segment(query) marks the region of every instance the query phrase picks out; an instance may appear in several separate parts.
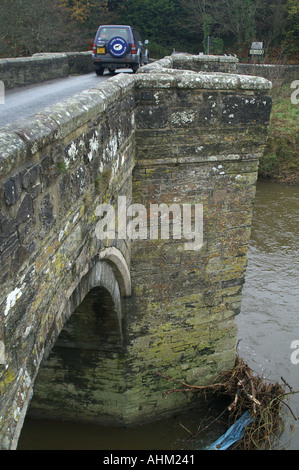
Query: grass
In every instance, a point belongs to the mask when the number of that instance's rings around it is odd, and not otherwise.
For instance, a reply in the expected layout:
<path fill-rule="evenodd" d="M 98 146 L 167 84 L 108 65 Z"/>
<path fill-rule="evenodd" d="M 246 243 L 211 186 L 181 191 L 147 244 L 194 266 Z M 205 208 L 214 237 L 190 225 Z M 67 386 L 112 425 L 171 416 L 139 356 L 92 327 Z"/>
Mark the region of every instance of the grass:
<path fill-rule="evenodd" d="M 298 131 L 299 123 L 299 103 L 295 104 L 291 102 L 291 95 L 294 91 L 289 84 L 275 87 L 274 86 L 272 96 L 273 100 L 272 111 L 267 144 L 264 155 L 260 161 L 259 172 L 259 177 L 271 178 L 281 182 L 292 184 L 299 184 L 299 135 Z"/>

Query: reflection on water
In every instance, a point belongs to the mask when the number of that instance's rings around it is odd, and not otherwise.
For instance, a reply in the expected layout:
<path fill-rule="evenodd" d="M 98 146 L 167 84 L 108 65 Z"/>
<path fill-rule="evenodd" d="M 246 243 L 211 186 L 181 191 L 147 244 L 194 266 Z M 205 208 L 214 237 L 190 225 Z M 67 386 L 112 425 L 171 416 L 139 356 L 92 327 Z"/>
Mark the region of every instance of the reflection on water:
<path fill-rule="evenodd" d="M 255 372 L 270 379 L 281 381 L 281 375 L 295 390 L 299 390 L 299 365 L 293 365 L 290 358 L 292 351 L 290 347 L 292 341 L 299 340 L 298 306 L 299 294 L 299 261 L 298 252 L 299 188 L 264 182 L 259 182 L 257 190 L 250 247 L 248 258 L 248 268 L 244 290 L 241 314 L 237 318 L 240 342 L 239 349 L 240 355 Z M 128 449 L 170 450 L 183 448 L 183 442 L 188 436 L 182 425 L 195 433 L 206 412 L 198 410 L 182 414 L 171 419 L 165 420 L 131 429 L 109 428 L 61 423 L 26 420 L 19 443 L 19 449 Z M 217 426 L 200 435 L 196 442 L 189 442 L 190 449 L 203 449 L 221 435 L 225 429 L 225 423 L 218 422 Z M 289 402 L 295 414 L 299 417 L 299 395 L 293 395 Z M 288 449 L 299 449 L 299 427 L 295 425 L 295 434 Z M 213 415 L 218 417 L 223 405 L 218 403 L 214 406 Z M 282 444 L 287 442 L 290 433 L 286 431 L 281 440 Z"/>
<path fill-rule="evenodd" d="M 222 413 L 227 404 L 220 400 L 212 403 L 210 409 L 195 408 L 191 411 L 183 412 L 173 417 L 133 428 L 122 428 L 40 420 L 26 418 L 19 441 L 18 450 L 202 450 L 214 441 L 227 430 L 227 421 L 224 416 L 221 420 L 217 419 Z M 200 425 L 202 430 L 194 440 L 190 438 L 189 431 L 193 434 L 197 433 Z"/>
<path fill-rule="evenodd" d="M 299 263 L 298 250 L 299 208 L 299 188 L 266 182 L 259 182 L 257 190 L 245 286 L 243 292 L 243 299 L 241 313 L 237 318 L 240 342 L 239 350 L 240 354 L 253 370 L 267 378 L 281 382 L 281 376 L 292 386 L 294 390 L 299 390 L 299 365 L 293 365 L 290 358 L 293 350 L 289 347 L 293 340 L 299 340 Z M 299 417 L 299 395 L 293 395 L 289 402 L 294 413 Z M 295 426 L 295 435 L 291 442 L 290 449 L 299 449 L 299 427 Z M 281 441 L 287 440 L 287 432 Z"/>
<path fill-rule="evenodd" d="M 195 442 L 189 439 L 188 429 L 193 434 L 197 432 L 199 423 L 204 428 L 222 413 L 225 406 L 221 400 L 217 403 L 213 403 L 211 411 L 200 409 L 182 413 L 170 419 L 166 419 L 133 428 L 121 428 L 58 422 L 26 419 L 18 445 L 18 450 L 180 450 L 201 450 L 216 440 L 227 428 L 227 422 L 218 420 L 214 426 L 209 426 L 198 435 Z M 210 419 L 204 420 L 208 413 Z"/>

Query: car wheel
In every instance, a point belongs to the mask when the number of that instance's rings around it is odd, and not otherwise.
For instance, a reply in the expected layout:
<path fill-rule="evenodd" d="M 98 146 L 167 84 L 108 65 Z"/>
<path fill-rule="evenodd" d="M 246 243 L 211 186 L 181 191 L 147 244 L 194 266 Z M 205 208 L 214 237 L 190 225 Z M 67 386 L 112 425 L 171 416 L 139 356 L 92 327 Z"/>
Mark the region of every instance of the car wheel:
<path fill-rule="evenodd" d="M 100 68 L 95 70 L 95 72 L 98 76 L 102 76 L 104 72 L 104 68 L 102 67 Z"/>
<path fill-rule="evenodd" d="M 141 60 L 139 57 L 139 62 L 132 65 L 133 74 L 134 72 L 135 74 L 141 65 L 142 65 Z"/>
<path fill-rule="evenodd" d="M 108 70 L 110 73 L 110 74 L 114 75 L 116 72 L 116 70 L 111 68 L 108 68 Z"/>
<path fill-rule="evenodd" d="M 109 41 L 108 48 L 110 55 L 116 58 L 121 57 L 125 55 L 128 49 L 128 45 L 124 38 L 120 37 L 121 36 L 117 36 L 115 37 L 114 37 Z"/>

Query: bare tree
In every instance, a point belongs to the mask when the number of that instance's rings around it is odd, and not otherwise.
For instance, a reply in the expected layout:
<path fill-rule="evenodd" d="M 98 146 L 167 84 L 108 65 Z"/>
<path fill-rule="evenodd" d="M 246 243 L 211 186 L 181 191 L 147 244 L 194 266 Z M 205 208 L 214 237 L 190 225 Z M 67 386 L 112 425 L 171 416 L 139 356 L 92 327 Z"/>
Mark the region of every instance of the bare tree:
<path fill-rule="evenodd" d="M 276 41 L 284 36 L 286 31 L 287 21 L 287 17 L 286 0 L 264 0 L 263 5 L 259 7 L 257 14 L 257 33 L 258 37 L 262 39 L 264 43 L 264 47 L 267 49 Z"/>
<path fill-rule="evenodd" d="M 189 15 L 190 28 L 203 28 L 206 18 L 211 18 L 210 22 L 211 26 L 211 31 L 220 34 L 224 34 L 228 33 L 233 35 L 236 39 L 240 43 L 254 38 L 256 29 L 255 18 L 258 7 L 262 0 L 181 0 L 181 4 Z"/>
<path fill-rule="evenodd" d="M 179 0 L 182 6 L 188 15 L 188 27 L 194 31 L 198 31 L 199 28 L 202 29 L 205 21 L 209 17 L 213 19 L 215 18 L 215 14 L 217 10 L 217 5 L 220 0 Z"/>
<path fill-rule="evenodd" d="M 256 32 L 256 21 L 255 19 L 260 0 L 221 0 L 218 5 L 216 19 L 221 31 L 231 33 L 236 38 L 238 43 L 246 42 L 255 38 Z"/>
<path fill-rule="evenodd" d="M 59 0 L 20 0 L 0 0 L 0 54 L 2 57 L 31 55 L 34 53 L 43 51 L 52 52 L 58 51 L 70 46 L 72 42 L 76 45 L 76 36 L 72 30 L 69 16 L 67 10 L 62 8 Z"/>

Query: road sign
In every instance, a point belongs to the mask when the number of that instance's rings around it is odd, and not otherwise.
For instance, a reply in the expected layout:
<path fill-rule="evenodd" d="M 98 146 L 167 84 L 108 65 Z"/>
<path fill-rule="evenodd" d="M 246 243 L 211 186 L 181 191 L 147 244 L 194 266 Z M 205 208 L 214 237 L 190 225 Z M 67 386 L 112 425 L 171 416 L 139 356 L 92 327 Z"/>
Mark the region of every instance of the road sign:
<path fill-rule="evenodd" d="M 264 54 L 264 50 L 263 49 L 259 50 L 255 49 L 257 50 L 251 49 L 250 51 L 250 55 L 262 55 Z"/>
<path fill-rule="evenodd" d="M 264 42 L 252 42 L 251 47 L 249 54 L 252 55 L 262 55 L 264 54 L 263 43 Z"/>
<path fill-rule="evenodd" d="M 252 50 L 262 50 L 263 48 L 263 42 L 252 42 L 251 47 Z"/>

